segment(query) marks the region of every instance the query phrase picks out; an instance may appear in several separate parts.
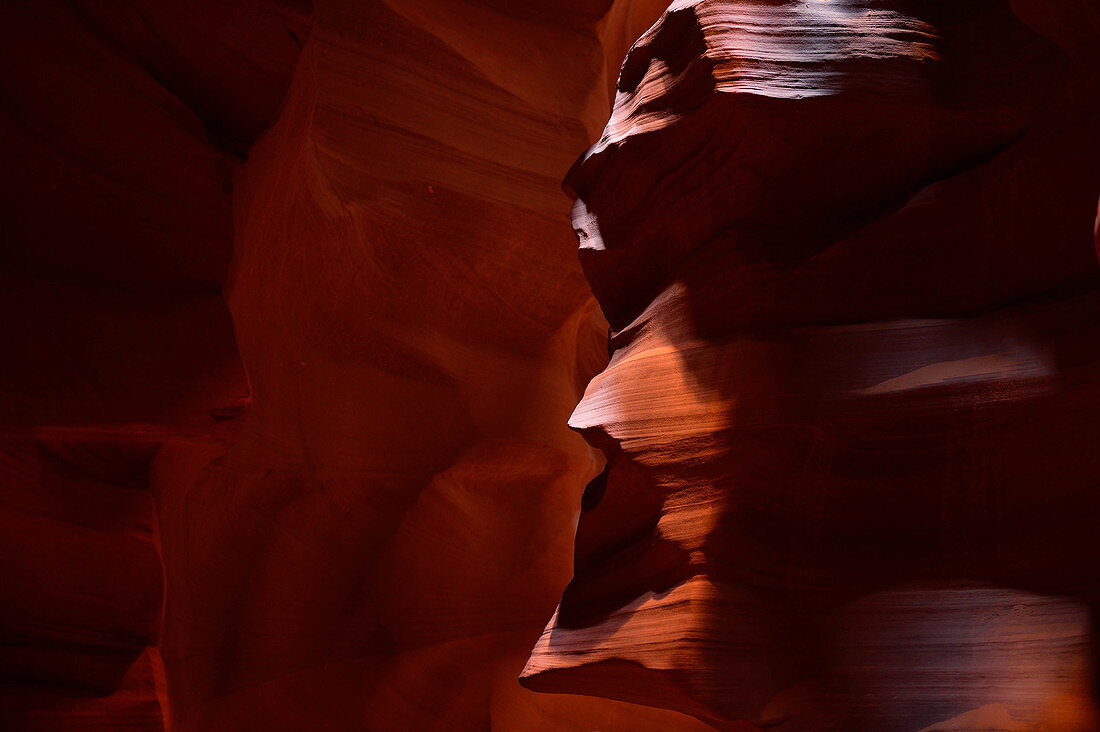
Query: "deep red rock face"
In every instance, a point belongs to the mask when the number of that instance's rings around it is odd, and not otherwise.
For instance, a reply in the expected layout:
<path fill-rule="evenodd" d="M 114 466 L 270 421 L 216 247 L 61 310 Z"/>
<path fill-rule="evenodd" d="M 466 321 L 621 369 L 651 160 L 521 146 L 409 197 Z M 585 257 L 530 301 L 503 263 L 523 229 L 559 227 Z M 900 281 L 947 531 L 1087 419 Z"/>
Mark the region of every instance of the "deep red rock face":
<path fill-rule="evenodd" d="M 181 730 L 696 729 L 701 725 L 679 713 L 578 696 L 552 697 L 523 690 L 516 679 L 570 575 L 577 508 L 584 483 L 600 469 L 595 455 L 565 424 L 586 382 L 606 361 L 606 330 L 580 270 L 559 184 L 578 151 L 594 140 L 608 113 L 607 58 L 634 19 L 624 8 L 608 16 L 617 33 L 605 40 L 591 27 L 609 5 L 567 12 L 537 7 L 520 10 L 433 1 L 317 4 L 309 37 L 277 123 L 252 149 L 234 188 L 234 253 L 226 293 L 253 400 L 229 451 L 170 446 L 159 452 L 155 488 L 167 583 L 163 646 L 172 725 Z"/>
<path fill-rule="evenodd" d="M 151 1 L 19 0 L 5 4 L 0 90 L 3 250 L 0 387 L 0 730 L 687 730 L 1089 730 L 1097 728 L 1088 684 L 1094 673 L 1096 400 L 1097 55 L 1100 20 L 1092 2 L 674 2 L 650 0 Z M 561 180 L 574 195 L 579 264 Z"/>
<path fill-rule="evenodd" d="M 273 3 L 264 10 L 241 3 L 76 3 L 37 1 L 5 3 L 0 11 L 6 34 L 0 66 L 0 203 L 3 230 L 0 335 L 5 348 L 0 373 L 0 728 L 15 730 L 163 730 L 166 686 L 158 646 L 165 584 L 158 545 L 150 476 L 162 444 L 211 443 L 221 422 L 247 403 L 248 388 L 221 288 L 232 250 L 231 176 L 241 153 L 274 118 L 298 54 L 286 27 L 308 29 L 308 17 Z"/>
<path fill-rule="evenodd" d="M 0 653 L 0 727 L 7 729 L 563 729 L 694 729 L 690 717 L 598 699 L 545 697 L 521 689 L 515 681 L 568 576 L 579 491 L 598 467 L 594 454 L 564 424 L 584 385 L 606 360 L 605 329 L 576 261 L 559 183 L 577 151 L 592 142 L 607 116 L 615 71 L 629 43 L 661 13 L 660 2 L 532 4 L 442 2 L 308 5 L 294 2 L 79 2 L 10 2 L 1 12 L 10 36 L 2 54 L 5 252 L 2 399 Z"/>
<path fill-rule="evenodd" d="M 611 364 L 592 381 L 569 423 L 607 456 L 607 469 L 586 489 L 576 544 L 575 574 L 523 675 L 528 688 L 563 693 L 591 693 L 683 711 L 722 727 L 743 722 L 785 729 L 1095 729 L 1091 615 L 1096 609 L 1097 427 L 1097 269 L 1092 230 L 1100 188 L 1096 48 L 1080 40 L 1099 16 L 1083 4 L 1061 3 L 1050 17 L 1034 6 L 1008 3 L 763 3 L 678 1 L 634 47 L 624 63 L 611 121 L 567 178 L 584 269 L 613 328 Z"/>

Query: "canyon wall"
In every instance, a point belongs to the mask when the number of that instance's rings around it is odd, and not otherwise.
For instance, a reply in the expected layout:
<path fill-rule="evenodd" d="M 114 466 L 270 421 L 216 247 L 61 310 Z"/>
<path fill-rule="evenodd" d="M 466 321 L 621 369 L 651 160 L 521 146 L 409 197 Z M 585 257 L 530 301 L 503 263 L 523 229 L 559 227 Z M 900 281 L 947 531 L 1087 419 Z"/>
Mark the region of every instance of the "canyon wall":
<path fill-rule="evenodd" d="M 292 2 L 118 3 L 83 1 L 8 4 L 3 13 L 12 33 L 3 68 L 5 276 L 4 495 L 3 724 L 14 729 L 410 728 L 692 727 L 690 718 L 597 700 L 544 698 L 519 689 L 515 678 L 568 576 L 579 493 L 598 461 L 563 425 L 584 384 L 606 359 L 605 330 L 574 257 L 560 179 L 606 120 L 615 72 L 628 44 L 663 10 L 659 3 L 575 3 L 562 8 L 460 3 L 310 5 Z"/>
<path fill-rule="evenodd" d="M 907 2 L 758 3 L 707 0 L 676 3 L 634 47 L 623 65 L 614 111 L 600 139 L 568 174 L 583 266 L 612 328 L 610 364 L 590 385 L 569 422 L 608 457 L 606 470 L 586 488 L 576 544 L 575 573 L 523 676 L 528 688 L 559 693 L 591 693 L 683 711 L 723 728 L 740 723 L 791 730 L 1097 729 L 1092 690 L 1098 589 L 1095 542 L 1100 298 L 1093 228 L 1100 193 L 1096 45 L 1099 15 L 1085 3 Z"/>
<path fill-rule="evenodd" d="M 451 3 L 319 3 L 280 116 L 234 179 L 234 250 L 225 291 L 251 393 L 247 413 L 214 441 L 166 443 L 157 454 L 152 471 L 167 587 L 162 642 L 171 725 L 179 729 L 692 729 L 697 723 L 682 715 L 599 699 L 546 697 L 523 690 L 515 680 L 570 574 L 572 541 L 581 488 L 600 468 L 594 455 L 564 424 L 588 379 L 606 361 L 606 329 L 577 264 L 560 181 L 578 152 L 595 138 L 609 111 L 608 72 L 661 8 L 591 6 L 510 8 Z"/>
<path fill-rule="evenodd" d="M 1094 574 L 1097 269 L 1092 230 L 1097 204 L 1098 15 L 1090 2 L 682 2 L 611 0 L 517 3 L 499 0 L 109 2 L 105 0 L 16 0 L 0 10 L 9 32 L 0 73 L 4 301 L 0 465 L 0 728 L 25 730 L 405 730 L 1094 729 Z"/>
<path fill-rule="evenodd" d="M 0 62 L 3 248 L 0 385 L 0 577 L 0 727 L 7 729 L 163 729 L 164 670 L 157 649 L 164 586 L 150 488 L 151 465 L 164 442 L 206 440 L 217 424 L 241 411 L 249 394 L 221 287 L 232 250 L 231 176 L 244 151 L 276 115 L 300 49 L 288 32 L 308 34 L 308 9 L 229 2 L 165 3 L 56 2 L 6 2 L 1 12 L 7 34 Z"/>

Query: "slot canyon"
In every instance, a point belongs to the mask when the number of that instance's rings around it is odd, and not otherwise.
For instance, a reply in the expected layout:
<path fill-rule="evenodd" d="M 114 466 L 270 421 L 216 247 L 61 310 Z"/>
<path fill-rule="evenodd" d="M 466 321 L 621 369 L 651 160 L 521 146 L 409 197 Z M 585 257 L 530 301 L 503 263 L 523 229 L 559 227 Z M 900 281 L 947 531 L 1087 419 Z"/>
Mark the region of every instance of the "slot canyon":
<path fill-rule="evenodd" d="M 0 70 L 3 248 L 0 389 L 0 730 L 51 732 L 442 730 L 516 732 L 1100 732 L 1100 5 L 1094 0 L 77 0 L 10 0 L 0 5 L 7 33 Z"/>

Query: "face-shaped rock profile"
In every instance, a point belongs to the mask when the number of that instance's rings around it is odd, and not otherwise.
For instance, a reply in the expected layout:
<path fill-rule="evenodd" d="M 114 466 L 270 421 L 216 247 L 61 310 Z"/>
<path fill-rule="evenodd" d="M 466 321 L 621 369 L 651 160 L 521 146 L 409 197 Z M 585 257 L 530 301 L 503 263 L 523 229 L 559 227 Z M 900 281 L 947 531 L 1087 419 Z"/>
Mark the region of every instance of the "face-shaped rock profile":
<path fill-rule="evenodd" d="M 589 386 L 570 423 L 607 456 L 607 469 L 586 490 L 576 543 L 575 574 L 520 680 L 531 689 L 612 697 L 686 712 L 722 728 L 813 730 L 1094 729 L 1092 624 L 1100 595 L 1100 420 L 1100 306 L 1093 229 L 1100 186 L 1099 11 L 1085 2 L 802 0 L 676 2 L 635 45 L 623 66 L 613 113 L 602 136 L 567 177 L 585 272 L 612 327 L 612 362 Z"/>

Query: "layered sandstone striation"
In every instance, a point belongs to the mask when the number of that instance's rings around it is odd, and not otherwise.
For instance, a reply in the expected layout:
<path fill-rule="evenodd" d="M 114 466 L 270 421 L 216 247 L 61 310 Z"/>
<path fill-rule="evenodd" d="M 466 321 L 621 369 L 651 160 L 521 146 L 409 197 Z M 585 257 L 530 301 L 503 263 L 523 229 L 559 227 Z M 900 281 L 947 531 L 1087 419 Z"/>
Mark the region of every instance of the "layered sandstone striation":
<path fill-rule="evenodd" d="M 616 69 L 630 38 L 642 32 L 662 10 L 597 2 L 560 4 L 406 2 L 320 2 L 278 122 L 253 148 L 234 186 L 234 251 L 226 293 L 253 397 L 231 447 L 176 445 L 161 449 L 153 473 L 168 590 L 162 644 L 172 721 L 179 730 L 507 729 L 692 729 L 700 726 L 688 716 L 595 698 L 544 696 L 521 689 L 516 679 L 570 575 L 575 521 L 583 485 L 600 469 L 597 457 L 565 424 L 586 383 L 606 362 L 606 330 L 578 265 L 560 182 L 578 152 L 596 139 L 609 111 L 607 68 Z"/>
<path fill-rule="evenodd" d="M 19 729 L 482 729 L 693 729 L 690 717 L 603 700 L 544 697 L 521 689 L 515 679 L 569 575 L 579 491 L 599 466 L 595 455 L 564 424 L 585 383 L 606 362 L 605 327 L 576 262 L 560 182 L 577 151 L 595 139 L 607 116 L 616 71 L 627 47 L 664 9 L 661 2 L 538 4 L 438 2 L 308 4 L 295 2 L 49 2 L 12 2 L 1 12 L 11 35 L 2 54 L 5 255 L 3 447 L 0 565 L 3 569 L 0 727 Z"/>
<path fill-rule="evenodd" d="M 1091 729 L 1092 547 L 1097 286 L 1091 229 L 1096 210 L 1097 14 L 1090 2 L 674 2 L 659 0 L 387 0 L 15 1 L 0 9 L 7 33 L 0 66 L 3 252 L 0 384 L 0 727 L 7 729 L 521 730 L 888 729 Z M 584 281 L 560 186 L 572 191 Z"/>
<path fill-rule="evenodd" d="M 753 724 L 784 729 L 1094 729 L 1090 616 L 1097 611 L 1096 495 L 1097 316 L 1100 303 L 1092 229 L 1100 193 L 1095 9 L 1085 3 L 730 2 L 676 2 L 633 48 L 622 66 L 613 113 L 601 137 L 567 176 L 582 264 L 612 328 L 613 359 L 591 383 L 569 423 L 607 456 L 607 468 L 585 491 L 572 580 L 524 671 L 524 685 L 540 691 L 594 694 L 683 711 L 720 727 Z"/>

